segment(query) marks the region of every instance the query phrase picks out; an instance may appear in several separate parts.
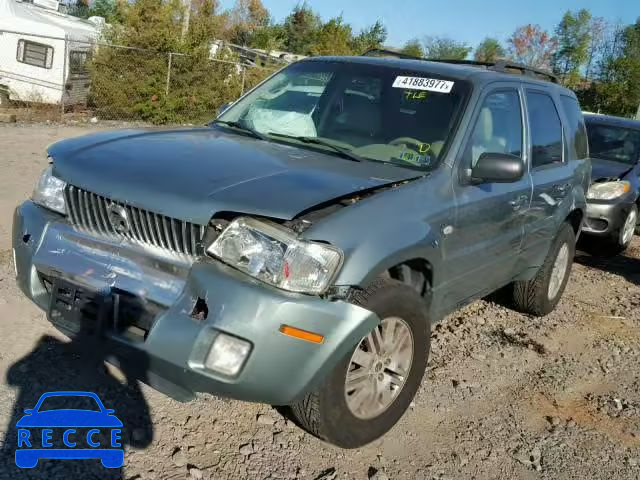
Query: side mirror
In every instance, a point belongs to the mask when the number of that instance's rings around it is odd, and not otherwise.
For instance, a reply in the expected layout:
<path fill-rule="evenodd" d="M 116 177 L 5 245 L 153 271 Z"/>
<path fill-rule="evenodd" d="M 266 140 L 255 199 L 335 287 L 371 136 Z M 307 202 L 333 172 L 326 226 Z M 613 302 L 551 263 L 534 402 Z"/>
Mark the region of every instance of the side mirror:
<path fill-rule="evenodd" d="M 105 409 L 104 412 L 106 414 L 112 414 L 116 411 L 113 409 Z"/>
<path fill-rule="evenodd" d="M 225 103 L 219 107 L 217 114 L 219 116 L 227 110 L 233 103 L 234 102 L 229 102 Z"/>
<path fill-rule="evenodd" d="M 29 415 L 33 413 L 34 413 L 34 409 L 26 409 L 25 408 L 24 413 Z"/>
<path fill-rule="evenodd" d="M 525 168 L 524 161 L 519 157 L 509 154 L 487 152 L 480 155 L 476 164 L 471 170 L 471 179 L 473 183 L 508 183 L 515 182 L 521 179 L 524 174 Z"/>

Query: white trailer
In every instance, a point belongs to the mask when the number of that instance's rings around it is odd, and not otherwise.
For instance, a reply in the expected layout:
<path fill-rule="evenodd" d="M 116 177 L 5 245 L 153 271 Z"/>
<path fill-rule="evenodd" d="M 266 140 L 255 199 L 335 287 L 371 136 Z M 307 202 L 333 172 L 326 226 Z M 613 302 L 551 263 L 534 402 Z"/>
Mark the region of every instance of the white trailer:
<path fill-rule="evenodd" d="M 73 105 L 86 102 L 90 81 L 86 67 L 91 55 L 93 45 L 100 35 L 100 21 L 88 21 L 58 12 L 58 0 L 0 0 L 0 105 L 10 100 L 40 103 Z"/>

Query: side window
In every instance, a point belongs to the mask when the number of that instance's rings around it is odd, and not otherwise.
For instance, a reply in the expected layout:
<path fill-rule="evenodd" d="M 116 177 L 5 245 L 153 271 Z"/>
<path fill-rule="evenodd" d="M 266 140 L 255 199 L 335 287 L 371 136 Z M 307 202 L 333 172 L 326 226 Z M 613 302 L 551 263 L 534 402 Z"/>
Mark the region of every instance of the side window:
<path fill-rule="evenodd" d="M 569 121 L 569 137 L 571 140 L 570 159 L 584 159 L 588 157 L 588 144 L 586 127 L 584 120 L 578 101 L 574 98 L 562 95 L 560 98 L 564 109 Z"/>
<path fill-rule="evenodd" d="M 536 168 L 542 166 L 555 163 L 561 163 L 563 160 L 563 138 L 562 124 L 553 100 L 549 95 L 543 93 L 533 92 L 527 92 L 527 102 L 531 134 L 532 152 L 531 161 L 532 168 Z"/>
<path fill-rule="evenodd" d="M 26 40 L 19 40 L 17 50 L 17 60 L 22 63 L 38 67 L 50 69 L 52 66 L 54 48 L 50 46 Z"/>
<path fill-rule="evenodd" d="M 501 153 L 522 156 L 522 120 L 519 93 L 515 90 L 502 90 L 489 94 L 484 100 L 482 106 L 464 153 L 462 165 L 466 168 L 475 166 L 481 154 L 486 153 Z"/>

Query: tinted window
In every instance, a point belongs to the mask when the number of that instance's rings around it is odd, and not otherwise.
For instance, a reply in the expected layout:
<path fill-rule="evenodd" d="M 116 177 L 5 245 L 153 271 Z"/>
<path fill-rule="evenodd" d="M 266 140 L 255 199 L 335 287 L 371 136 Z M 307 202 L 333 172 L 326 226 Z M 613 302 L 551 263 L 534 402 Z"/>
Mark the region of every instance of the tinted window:
<path fill-rule="evenodd" d="M 562 135 L 562 125 L 558 113 L 551 97 L 547 94 L 532 92 L 527 92 L 527 100 L 532 146 L 532 168 L 554 163 L 562 162 L 562 152 L 563 148 Z"/>
<path fill-rule="evenodd" d="M 589 142 L 591 157 L 621 162 L 627 164 L 632 165 L 640 160 L 640 130 L 597 124 L 593 123 L 589 123 L 588 128 Z"/>
<path fill-rule="evenodd" d="M 522 124 L 520 103 L 518 93 L 514 91 L 502 91 L 490 94 L 484 100 L 470 139 L 467 145 L 463 165 L 474 167 L 482 153 L 504 153 L 521 156 L 522 152 Z"/>
<path fill-rule="evenodd" d="M 561 99 L 564 109 L 569 121 L 569 135 L 571 148 L 570 159 L 584 159 L 588 157 L 588 147 L 587 134 L 584 119 L 578 101 L 574 98 L 561 95 Z"/>

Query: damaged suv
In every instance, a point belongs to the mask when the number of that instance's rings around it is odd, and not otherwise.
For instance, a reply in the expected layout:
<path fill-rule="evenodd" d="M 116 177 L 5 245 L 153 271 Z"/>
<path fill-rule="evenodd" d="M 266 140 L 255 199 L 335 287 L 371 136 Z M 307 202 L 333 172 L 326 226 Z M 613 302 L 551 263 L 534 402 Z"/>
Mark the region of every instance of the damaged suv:
<path fill-rule="evenodd" d="M 56 143 L 47 150 L 51 162 L 30 199 L 15 209 L 13 247 L 18 285 L 70 337 L 90 331 L 112 348 L 114 363 L 144 366 L 144 381 L 179 400 L 189 400 L 196 391 L 277 405 L 288 405 L 300 424 L 314 434 L 341 447 L 357 447 L 378 438 L 398 421 L 418 390 L 427 364 L 431 325 L 450 312 L 501 287 L 510 286 L 517 309 L 544 316 L 556 306 L 568 280 L 577 237 L 585 212 L 591 165 L 577 144 L 584 135 L 584 122 L 574 93 L 515 65 L 469 66 L 427 61 L 366 57 L 312 58 L 287 66 L 240 99 L 205 128 L 108 131 Z"/>

